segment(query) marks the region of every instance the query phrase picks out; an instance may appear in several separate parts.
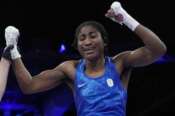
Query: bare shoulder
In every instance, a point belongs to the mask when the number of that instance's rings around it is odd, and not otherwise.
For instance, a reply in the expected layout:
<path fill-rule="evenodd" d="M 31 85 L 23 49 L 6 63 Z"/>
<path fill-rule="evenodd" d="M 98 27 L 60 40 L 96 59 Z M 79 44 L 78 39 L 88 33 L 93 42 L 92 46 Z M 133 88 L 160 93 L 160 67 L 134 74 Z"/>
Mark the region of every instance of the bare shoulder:
<path fill-rule="evenodd" d="M 77 65 L 79 61 L 77 60 L 67 60 L 69 61 L 65 61 L 58 65 L 57 68 L 59 68 L 63 73 L 64 71 L 64 74 L 70 78 L 72 80 L 74 80 L 75 76 L 76 66 Z"/>
<path fill-rule="evenodd" d="M 62 69 L 67 68 L 65 69 L 70 68 L 75 68 L 79 61 L 80 60 L 68 60 L 66 61 L 65 61 L 60 64 L 59 63 L 59 67 L 60 67 L 64 68 Z"/>

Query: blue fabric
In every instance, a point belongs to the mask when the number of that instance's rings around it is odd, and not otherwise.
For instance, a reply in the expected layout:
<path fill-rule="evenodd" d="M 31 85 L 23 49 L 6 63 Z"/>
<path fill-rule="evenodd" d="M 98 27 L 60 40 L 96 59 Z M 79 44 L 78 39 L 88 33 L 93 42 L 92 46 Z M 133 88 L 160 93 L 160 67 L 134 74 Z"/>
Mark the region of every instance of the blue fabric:
<path fill-rule="evenodd" d="M 106 56 L 105 61 L 105 70 L 103 75 L 95 78 L 87 76 L 84 71 L 85 69 L 85 60 L 82 59 L 78 65 L 76 70 L 75 89 L 75 102 L 77 110 L 77 115 L 80 116 L 125 116 L 126 110 L 127 93 L 125 89 L 123 87 L 120 81 L 120 77 L 111 58 Z"/>

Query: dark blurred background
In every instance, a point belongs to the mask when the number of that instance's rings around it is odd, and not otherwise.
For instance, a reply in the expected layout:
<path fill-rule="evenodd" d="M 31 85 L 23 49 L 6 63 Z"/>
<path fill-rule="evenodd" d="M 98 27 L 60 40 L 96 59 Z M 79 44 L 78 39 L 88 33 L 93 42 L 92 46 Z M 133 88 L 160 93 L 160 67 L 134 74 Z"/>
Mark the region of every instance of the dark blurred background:
<path fill-rule="evenodd" d="M 105 17 L 104 15 L 114 0 L 98 0 L 66 1 L 49 1 L 33 0 L 27 1 L 7 0 L 0 2 L 0 45 L 1 53 L 5 46 L 4 35 L 4 30 L 6 26 L 11 25 L 15 26 L 19 29 L 21 34 L 19 42 L 20 51 L 25 65 L 32 75 L 35 75 L 44 70 L 53 68 L 61 62 L 71 58 L 78 58 L 79 56 L 76 50 L 71 47 L 71 43 L 73 42 L 75 30 L 78 25 L 83 22 L 89 20 L 94 20 L 103 24 L 106 28 L 110 37 L 109 54 L 112 56 L 122 51 L 134 49 L 142 45 L 142 44 L 138 37 L 132 33 L 129 29 L 125 27 L 113 22 Z M 175 115 L 174 107 L 175 101 L 174 73 L 175 59 L 175 55 L 174 26 L 174 13 L 171 1 L 145 0 L 120 0 L 121 4 L 128 12 L 130 14 L 141 23 L 154 31 L 165 43 L 168 49 L 167 54 L 154 63 L 148 66 L 134 69 L 132 73 L 128 91 L 127 116 L 144 116 Z M 10 70 L 6 91 L 1 103 L 0 104 L 0 115 L 5 116 L 63 116 L 75 116 L 76 111 L 74 105 L 73 96 L 71 91 L 65 83 L 53 89 L 48 91 L 30 95 L 24 95 L 19 88 L 14 75 L 13 70 Z"/>

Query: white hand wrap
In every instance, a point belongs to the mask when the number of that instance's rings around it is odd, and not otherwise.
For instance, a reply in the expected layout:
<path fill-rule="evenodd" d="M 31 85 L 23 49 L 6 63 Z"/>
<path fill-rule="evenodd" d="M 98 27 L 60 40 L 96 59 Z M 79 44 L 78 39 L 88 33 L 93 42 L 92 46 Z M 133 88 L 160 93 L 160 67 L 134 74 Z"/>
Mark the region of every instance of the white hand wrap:
<path fill-rule="evenodd" d="M 17 45 L 14 45 L 14 47 L 11 51 L 11 58 L 14 60 L 18 58 L 21 58 L 21 56 L 17 48 Z"/>
<path fill-rule="evenodd" d="M 19 58 L 21 58 L 21 56 L 17 48 L 18 38 L 20 34 L 18 29 L 16 27 L 12 26 L 8 26 L 7 28 L 6 26 L 5 33 L 6 46 L 13 45 L 14 45 L 14 48 L 10 51 L 11 53 L 11 57 L 13 60 Z"/>
<path fill-rule="evenodd" d="M 8 26 L 7 28 L 6 26 L 5 33 L 6 46 L 11 45 L 17 45 L 19 35 L 20 35 L 19 31 L 16 27 L 12 26 Z"/>
<path fill-rule="evenodd" d="M 114 12 L 116 16 L 115 18 L 111 18 L 113 21 L 117 22 L 122 25 L 123 24 L 125 24 L 127 27 L 133 31 L 134 31 L 139 24 L 140 23 L 133 18 L 124 10 L 119 2 L 113 2 L 111 6 L 111 8 Z"/>

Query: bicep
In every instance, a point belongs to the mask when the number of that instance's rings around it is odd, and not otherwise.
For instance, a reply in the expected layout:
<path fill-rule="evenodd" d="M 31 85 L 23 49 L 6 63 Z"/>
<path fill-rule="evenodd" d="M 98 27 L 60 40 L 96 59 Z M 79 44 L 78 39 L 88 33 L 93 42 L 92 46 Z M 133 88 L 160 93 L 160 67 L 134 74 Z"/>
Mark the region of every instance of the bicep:
<path fill-rule="evenodd" d="M 124 63 L 126 66 L 135 67 L 139 67 L 148 65 L 152 63 L 158 59 L 159 58 L 150 51 L 150 50 L 145 47 L 141 47 L 137 49 L 136 49 L 133 51 L 128 52 L 125 58 L 124 59 Z"/>
<path fill-rule="evenodd" d="M 55 87 L 60 84 L 62 83 L 62 82 L 65 78 L 66 77 L 64 73 L 59 67 L 56 67 L 56 68 L 49 70 L 44 71 L 37 75 L 32 77 L 32 84 L 31 82 L 32 88 L 31 87 L 32 91 L 33 92 L 35 92 L 33 93 L 38 92 L 45 91 Z"/>

